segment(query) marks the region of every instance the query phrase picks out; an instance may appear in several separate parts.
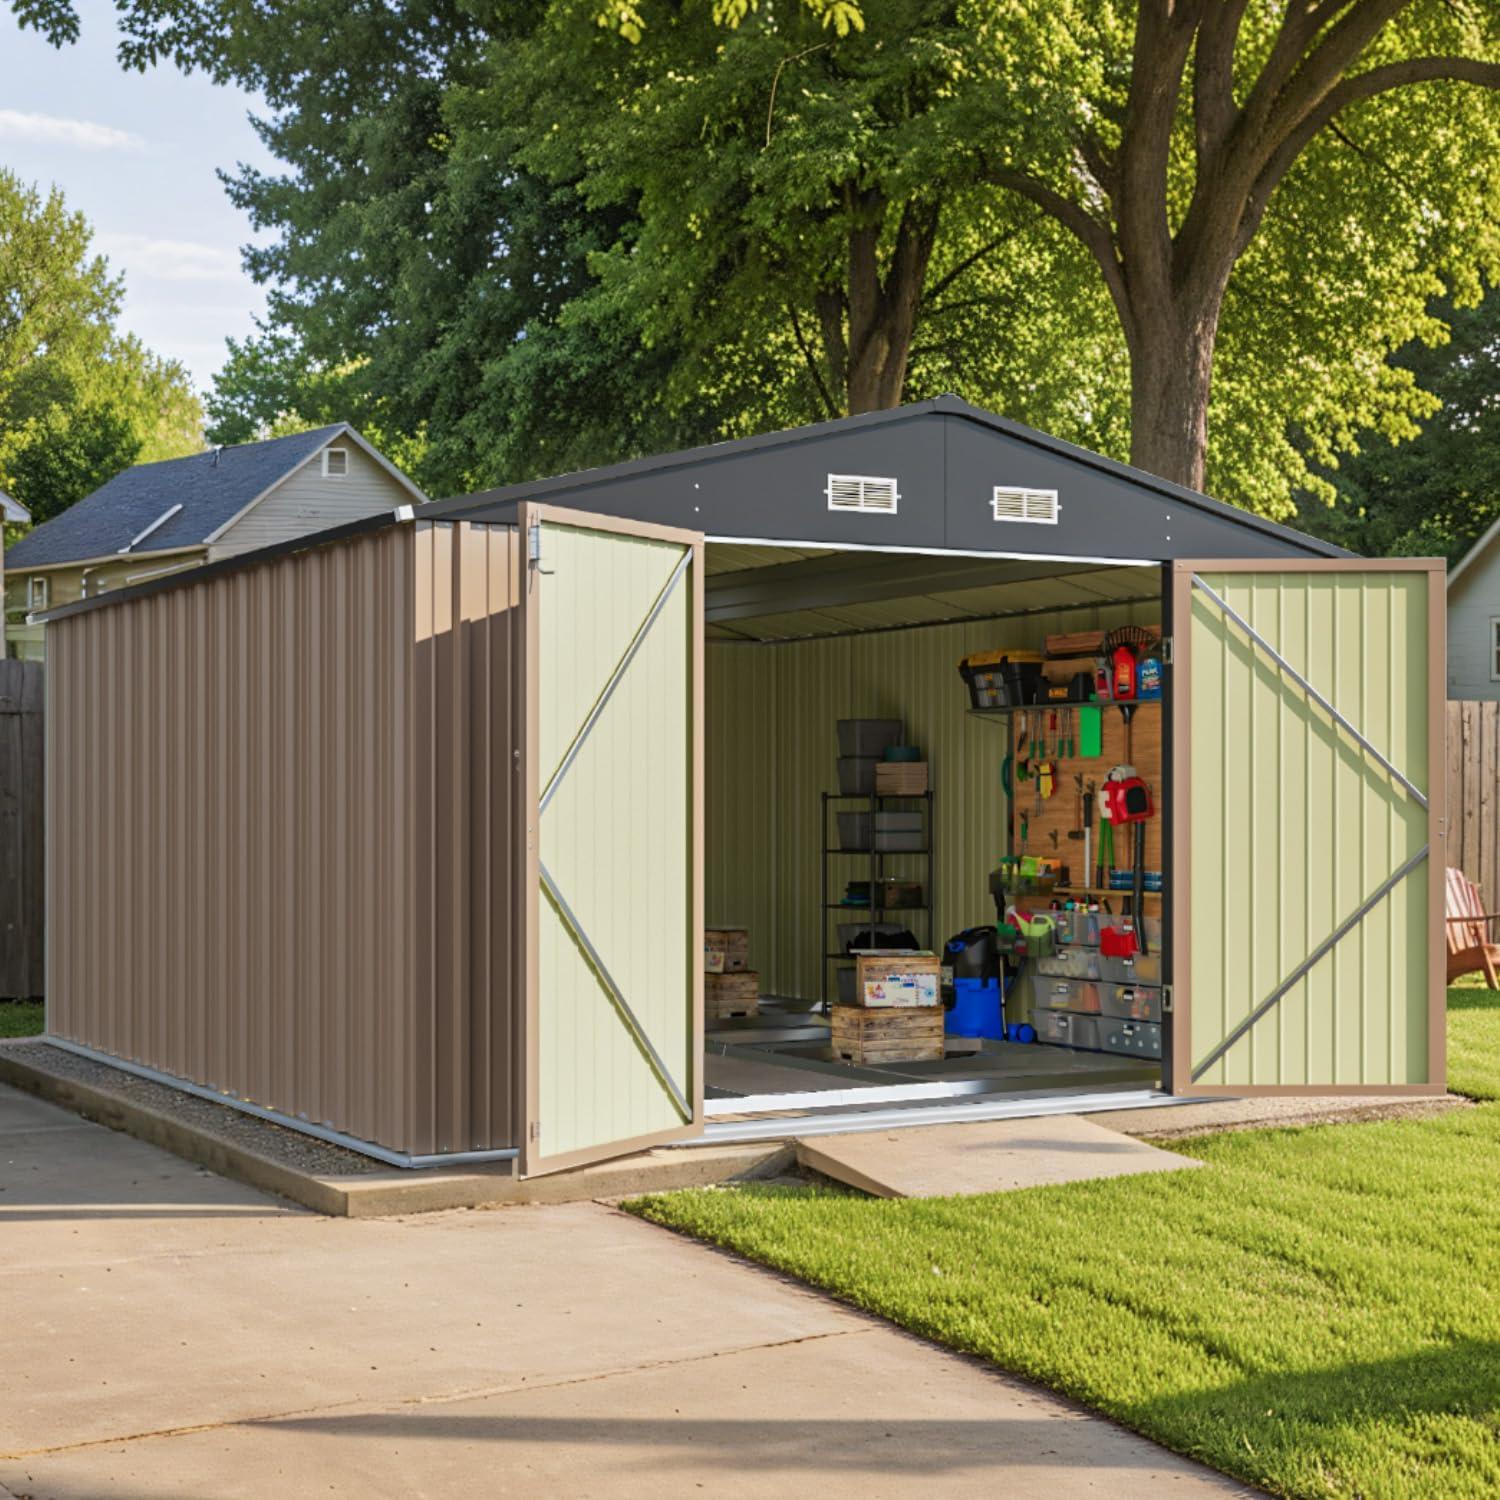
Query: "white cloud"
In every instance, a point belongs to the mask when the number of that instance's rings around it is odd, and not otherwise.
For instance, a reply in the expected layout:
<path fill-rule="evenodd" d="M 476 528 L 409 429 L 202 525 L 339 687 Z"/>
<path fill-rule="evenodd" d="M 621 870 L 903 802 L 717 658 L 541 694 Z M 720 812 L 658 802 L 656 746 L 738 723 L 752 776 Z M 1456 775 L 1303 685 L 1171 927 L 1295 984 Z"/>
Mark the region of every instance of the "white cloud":
<path fill-rule="evenodd" d="M 153 237 L 137 233 L 100 233 L 96 238 L 96 246 L 127 274 L 127 283 L 146 278 L 175 282 L 193 282 L 239 280 L 243 274 L 238 250 L 197 242 Z"/>
<path fill-rule="evenodd" d="M 31 143 L 73 146 L 88 150 L 138 149 L 145 144 L 141 137 L 120 129 L 90 121 L 0 108 L 0 140 L 24 141 Z"/>

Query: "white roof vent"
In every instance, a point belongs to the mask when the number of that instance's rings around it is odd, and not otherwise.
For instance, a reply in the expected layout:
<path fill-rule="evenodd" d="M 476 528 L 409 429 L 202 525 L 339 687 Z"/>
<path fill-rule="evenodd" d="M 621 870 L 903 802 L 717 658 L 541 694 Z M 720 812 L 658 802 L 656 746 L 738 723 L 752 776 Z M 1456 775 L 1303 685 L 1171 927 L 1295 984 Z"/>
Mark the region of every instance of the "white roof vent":
<path fill-rule="evenodd" d="M 992 504 L 994 521 L 1043 524 L 1058 524 L 1060 507 L 1058 491 L 997 486 L 993 488 Z"/>
<path fill-rule="evenodd" d="M 889 514 L 897 513 L 899 500 L 898 481 L 894 478 L 829 474 L 825 491 L 829 510 Z"/>

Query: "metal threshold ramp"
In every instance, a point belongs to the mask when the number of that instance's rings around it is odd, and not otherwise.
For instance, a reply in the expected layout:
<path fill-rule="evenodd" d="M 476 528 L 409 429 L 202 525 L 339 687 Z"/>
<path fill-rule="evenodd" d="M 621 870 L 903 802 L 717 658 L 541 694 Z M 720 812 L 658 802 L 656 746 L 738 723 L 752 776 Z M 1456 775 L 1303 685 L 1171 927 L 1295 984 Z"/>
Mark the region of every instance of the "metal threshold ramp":
<path fill-rule="evenodd" d="M 990 1120 L 1013 1119 L 1171 1106 L 1201 1101 L 1166 1094 L 1154 1089 L 1086 1093 L 1062 1092 L 1045 1094 L 950 1098 L 935 1102 L 920 1098 L 904 1104 L 870 1104 L 864 1107 L 839 1106 L 751 1118 L 709 1119 L 701 1136 L 680 1146 L 802 1138 L 819 1135 Z M 736 1101 L 722 1101 L 714 1101 L 720 1112 Z"/>

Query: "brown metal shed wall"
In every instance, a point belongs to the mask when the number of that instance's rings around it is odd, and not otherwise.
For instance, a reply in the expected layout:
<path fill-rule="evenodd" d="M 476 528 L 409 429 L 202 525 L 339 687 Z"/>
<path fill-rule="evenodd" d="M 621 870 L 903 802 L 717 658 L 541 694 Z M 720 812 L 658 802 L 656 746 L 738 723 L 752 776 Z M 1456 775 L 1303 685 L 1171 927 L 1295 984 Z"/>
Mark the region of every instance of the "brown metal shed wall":
<path fill-rule="evenodd" d="M 505 859 L 510 801 L 500 796 L 474 821 L 475 782 L 510 787 L 508 609 L 514 587 L 513 533 L 506 528 L 397 526 L 53 622 L 48 627 L 49 1031 L 403 1152 L 510 1145 L 509 975 L 435 954 L 490 952 L 508 926 L 510 908 L 463 886 Z M 490 695 L 479 722 L 472 717 L 476 690 L 450 690 L 455 662 Z M 476 597 L 503 618 L 472 615 Z"/>
<path fill-rule="evenodd" d="M 415 652 L 411 722 L 417 864 L 413 882 L 415 993 L 422 998 L 416 1014 L 414 1092 L 424 1151 L 465 1150 L 514 1145 L 518 1016 L 512 1001 L 518 980 L 519 938 L 516 910 L 519 811 L 518 724 L 519 532 L 513 527 L 419 523 L 415 528 Z"/>

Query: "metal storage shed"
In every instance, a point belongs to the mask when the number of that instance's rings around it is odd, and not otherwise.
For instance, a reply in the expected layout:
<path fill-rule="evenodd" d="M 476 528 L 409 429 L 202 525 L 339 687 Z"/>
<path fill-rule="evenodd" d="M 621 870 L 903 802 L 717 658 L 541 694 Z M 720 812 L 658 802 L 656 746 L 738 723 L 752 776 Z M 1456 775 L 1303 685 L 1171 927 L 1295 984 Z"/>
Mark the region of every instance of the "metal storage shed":
<path fill-rule="evenodd" d="M 700 1132 L 704 1118 L 701 934 L 704 925 L 705 665 L 727 652 L 722 703 L 751 698 L 762 677 L 816 709 L 838 642 L 905 657 L 912 682 L 930 680 L 953 632 L 1158 608 L 1172 649 L 1165 698 L 1168 1037 L 1162 1083 L 1173 1092 L 1435 1092 L 1444 1086 L 1441 909 L 1442 562 L 1368 561 L 948 399 L 438 503 L 56 611 L 49 622 L 49 1032 L 52 1037 L 405 1162 L 510 1155 L 530 1174 Z M 773 812 L 720 789 L 712 819 L 763 820 Z"/>

